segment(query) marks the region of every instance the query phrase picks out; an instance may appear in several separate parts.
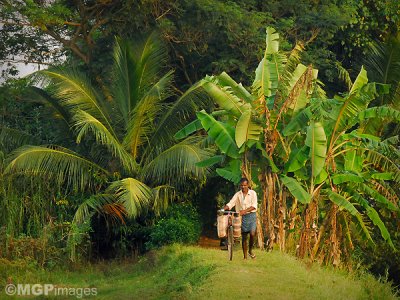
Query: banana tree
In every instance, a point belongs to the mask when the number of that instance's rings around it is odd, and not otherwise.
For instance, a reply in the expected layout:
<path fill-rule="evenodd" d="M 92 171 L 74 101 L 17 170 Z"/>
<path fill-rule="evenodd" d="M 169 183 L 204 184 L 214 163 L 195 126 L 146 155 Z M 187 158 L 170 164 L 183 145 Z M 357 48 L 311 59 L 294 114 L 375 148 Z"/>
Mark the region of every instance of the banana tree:
<path fill-rule="evenodd" d="M 134 217 L 149 209 L 153 209 L 156 213 L 164 209 L 173 197 L 176 189 L 184 185 L 187 177 L 202 178 L 208 170 L 194 166 L 197 162 L 210 157 L 212 153 L 208 150 L 200 147 L 201 139 L 192 136 L 176 144 L 172 133 L 182 126 L 186 119 L 194 116 L 195 112 L 205 107 L 212 107 L 212 103 L 206 98 L 197 98 L 196 85 L 173 102 L 172 72 L 164 72 L 162 67 L 165 63 L 166 51 L 153 34 L 143 44 L 134 46 L 129 42 L 116 39 L 114 50 L 114 68 L 108 79 L 102 82 L 112 82 L 101 90 L 86 76 L 74 69 L 49 69 L 36 74 L 37 78 L 44 80 L 45 89 L 32 88 L 37 95 L 52 105 L 57 112 L 57 116 L 66 122 L 75 136 L 75 145 L 70 148 L 52 145 L 32 146 L 24 146 L 14 151 L 8 159 L 5 174 L 22 174 L 39 177 L 50 181 L 64 189 L 94 195 L 82 201 L 75 213 L 74 222 L 81 223 L 89 218 L 96 211 L 121 217 L 127 216 Z"/>
<path fill-rule="evenodd" d="M 393 247 L 390 235 L 375 207 L 399 214 L 398 198 L 396 192 L 391 188 L 389 183 L 398 182 L 400 175 L 398 164 L 399 151 L 393 146 L 393 140 L 381 141 L 379 137 L 363 133 L 364 126 L 370 117 L 390 117 L 398 123 L 400 115 L 398 111 L 385 107 L 368 108 L 368 104 L 378 96 L 388 92 L 388 86 L 368 82 L 366 70 L 362 69 L 348 93 L 343 97 L 338 96 L 334 99 L 314 99 L 310 106 L 302 110 L 286 127 L 283 133 L 287 137 L 296 136 L 299 149 L 296 156 L 292 156 L 285 166 L 286 174 L 283 178 L 284 183 L 295 197 L 307 205 L 303 219 L 303 223 L 298 252 L 300 257 L 309 256 L 313 259 L 318 257 L 328 263 L 339 264 L 342 252 L 348 255 L 353 246 L 352 239 L 355 235 L 365 238 L 369 243 L 373 243 L 368 227 L 367 219 L 379 228 L 383 238 Z"/>
<path fill-rule="evenodd" d="M 181 138 L 200 129 L 205 129 L 223 155 L 218 156 L 201 164 L 203 166 L 224 162 L 226 167 L 215 170 L 220 176 L 237 183 L 241 175 L 245 176 L 261 189 L 263 195 L 260 212 L 263 228 L 259 233 L 266 233 L 270 248 L 278 239 L 281 250 L 285 249 L 285 238 L 284 221 L 286 215 L 285 193 L 282 188 L 278 174 L 290 155 L 290 141 L 285 139 L 282 134 L 282 130 L 290 118 L 298 113 L 300 109 L 306 106 L 312 93 L 318 91 L 318 87 L 315 83 L 317 72 L 311 66 L 307 67 L 299 63 L 299 54 L 302 49 L 298 44 L 289 57 L 279 51 L 279 37 L 273 28 L 267 28 L 266 48 L 264 55 L 255 72 L 255 79 L 250 90 L 237 83 L 226 73 L 203 79 L 200 84 L 216 103 L 219 110 L 215 112 L 219 119 L 203 111 L 197 113 L 197 120 L 191 123 L 177 133 L 176 137 Z M 277 224 L 279 229 L 276 234 L 275 229 Z"/>

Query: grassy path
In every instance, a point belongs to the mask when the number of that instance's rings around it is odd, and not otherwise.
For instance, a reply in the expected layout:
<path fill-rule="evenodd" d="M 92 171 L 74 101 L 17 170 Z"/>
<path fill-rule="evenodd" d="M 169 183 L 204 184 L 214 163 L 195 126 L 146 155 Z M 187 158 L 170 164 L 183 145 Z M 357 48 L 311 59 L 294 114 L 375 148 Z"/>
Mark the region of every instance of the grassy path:
<path fill-rule="evenodd" d="M 258 251 L 256 260 L 242 260 L 240 248 L 235 249 L 234 260 L 230 263 L 227 258 L 227 252 L 216 249 L 208 249 L 197 247 L 188 247 L 175 245 L 148 254 L 135 263 L 126 261 L 122 262 L 106 262 L 94 265 L 69 267 L 64 270 L 58 270 L 47 271 L 34 268 L 18 267 L 11 264 L 5 265 L 0 261 L 1 288 L 0 299 L 19 299 L 4 295 L 4 288 L 6 281 L 11 279 L 13 283 L 50 283 L 57 286 L 97 288 L 97 295 L 93 297 L 80 297 L 95 299 L 236 299 L 374 299 L 396 299 L 391 292 L 389 285 L 380 283 L 368 275 L 364 275 L 360 278 L 337 270 L 330 270 L 316 265 L 309 268 L 293 257 L 276 252 L 267 253 Z M 57 296 L 50 299 L 80 299 L 75 296 Z"/>
<path fill-rule="evenodd" d="M 200 286 L 192 298 L 197 299 L 320 299 L 396 299 L 391 294 L 389 288 L 370 277 L 366 276 L 361 280 L 353 277 L 345 272 L 325 269 L 316 265 L 308 268 L 294 257 L 276 252 L 256 252 L 257 258 L 253 260 L 243 260 L 241 250 L 237 249 L 233 262 L 228 262 L 221 251 L 215 250 L 209 250 L 210 259 L 215 262 L 216 270 L 209 277 L 206 284 Z"/>

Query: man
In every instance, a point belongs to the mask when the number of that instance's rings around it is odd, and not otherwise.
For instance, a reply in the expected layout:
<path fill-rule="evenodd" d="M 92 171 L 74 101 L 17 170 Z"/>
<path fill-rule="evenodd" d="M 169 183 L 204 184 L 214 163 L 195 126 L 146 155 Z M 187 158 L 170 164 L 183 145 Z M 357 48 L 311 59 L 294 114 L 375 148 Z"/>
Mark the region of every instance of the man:
<path fill-rule="evenodd" d="M 250 233 L 249 244 L 249 255 L 251 258 L 255 258 L 255 254 L 253 252 L 253 248 L 256 231 L 256 221 L 257 199 L 257 195 L 255 191 L 250 189 L 249 188 L 247 177 L 240 180 L 240 186 L 241 190 L 236 193 L 233 197 L 228 204 L 225 205 L 224 210 L 229 210 L 235 207 L 237 213 L 238 211 L 242 217 L 242 224 L 241 228 L 242 234 L 242 246 L 244 257 L 244 259 L 247 259 L 247 237 Z"/>

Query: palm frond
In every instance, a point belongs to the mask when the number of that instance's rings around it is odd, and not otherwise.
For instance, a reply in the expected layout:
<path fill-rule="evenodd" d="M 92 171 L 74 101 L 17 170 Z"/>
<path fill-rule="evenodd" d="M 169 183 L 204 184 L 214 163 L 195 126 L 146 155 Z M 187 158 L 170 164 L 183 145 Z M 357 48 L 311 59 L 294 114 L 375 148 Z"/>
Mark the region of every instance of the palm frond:
<path fill-rule="evenodd" d="M 93 174 L 98 173 L 108 175 L 108 172 L 99 166 L 74 152 L 64 148 L 50 146 L 46 147 L 40 146 L 23 146 L 12 153 L 5 170 L 5 174 L 17 174 L 21 173 L 31 176 L 44 176 L 44 178 L 54 180 L 60 186 L 64 184 L 71 188 L 75 189 L 82 190 L 93 185 Z"/>
<path fill-rule="evenodd" d="M 79 144 L 84 136 L 91 132 L 92 132 L 97 142 L 101 144 L 106 146 L 111 152 L 114 157 L 118 158 L 123 166 L 130 172 L 136 169 L 136 164 L 132 157 L 125 149 L 115 136 L 113 136 L 106 126 L 93 116 L 86 112 L 81 110 L 77 110 L 74 115 L 73 120 L 74 126 L 77 132 L 77 137 L 76 142 Z"/>
<path fill-rule="evenodd" d="M 384 42 L 377 41 L 370 46 L 369 55 L 366 55 L 364 61 L 366 68 L 370 74 L 371 79 L 378 83 L 391 84 L 392 86 L 390 94 L 385 96 L 381 96 L 380 101 L 380 105 L 386 104 L 393 105 L 400 99 L 400 95 L 398 90 L 400 79 L 400 36 L 391 37 Z"/>
<path fill-rule="evenodd" d="M 35 137 L 27 133 L 20 130 L 0 126 L 0 149 L 5 150 L 5 152 L 8 152 L 26 144 L 38 144 L 39 142 L 38 138 Z"/>
<path fill-rule="evenodd" d="M 135 62 L 131 60 L 130 53 L 130 47 L 127 41 L 116 38 L 114 48 L 114 65 L 113 74 L 114 78 L 113 83 L 113 95 L 115 100 L 122 115 L 126 125 L 128 124 L 129 116 L 132 106 L 134 107 L 136 103 L 134 102 L 139 101 L 139 97 L 137 89 L 135 74 Z"/>
<path fill-rule="evenodd" d="M 184 127 L 188 123 L 192 121 L 196 118 L 196 112 L 197 112 L 203 109 L 212 110 L 214 104 L 212 100 L 201 87 L 202 83 L 198 83 L 193 86 L 184 93 L 181 97 L 168 107 L 161 117 L 156 123 L 157 125 L 148 143 L 148 147 L 145 151 L 147 157 L 155 157 L 167 147 L 175 143 L 174 134 Z"/>
<path fill-rule="evenodd" d="M 152 189 L 153 191 L 153 196 L 154 200 L 153 205 L 153 210 L 157 216 L 158 215 L 167 210 L 168 207 L 170 202 L 175 198 L 175 190 L 172 186 L 166 185 L 161 185 L 163 186 L 158 186 Z"/>
<path fill-rule="evenodd" d="M 156 40 L 153 34 L 147 40 L 142 43 L 136 43 L 139 45 L 134 45 L 127 41 L 116 38 L 114 49 L 114 71 L 113 69 L 114 81 L 113 90 L 114 98 L 125 121 L 126 126 L 128 125 L 131 113 L 141 99 L 147 95 L 156 95 L 164 99 L 171 94 L 172 71 L 166 74 L 160 80 L 162 67 L 165 61 L 166 55 L 164 47 Z"/>
<path fill-rule="evenodd" d="M 174 145 L 158 155 L 157 157 L 152 160 L 147 162 L 142 170 L 141 175 L 144 181 L 157 185 L 165 184 L 166 183 L 175 186 L 183 185 L 188 177 L 202 178 L 208 172 L 209 168 L 201 168 L 196 166 L 197 163 L 211 157 L 214 153 L 212 151 L 201 149 L 198 143 L 204 138 L 200 137 L 190 137 Z"/>
<path fill-rule="evenodd" d="M 107 191 L 114 194 L 117 202 L 121 203 L 124 207 L 128 215 L 132 217 L 137 217 L 151 202 L 153 198 L 153 194 L 152 189 L 142 182 L 136 179 L 132 178 L 126 178 L 121 180 L 112 182 Z"/>
<path fill-rule="evenodd" d="M 153 32 L 153 33 L 149 35 L 145 41 L 141 43 L 135 43 L 132 48 L 133 50 L 132 56 L 137 64 L 135 71 L 139 85 L 139 91 L 148 91 L 150 86 L 152 86 L 157 79 L 161 77 L 162 68 L 165 66 L 168 58 L 167 50 L 160 37 L 157 33 Z"/>
<path fill-rule="evenodd" d="M 91 83 L 87 76 L 73 69 L 50 69 L 38 72 L 38 76 L 45 76 L 50 79 L 52 84 L 48 88 L 49 95 L 58 100 L 59 104 L 69 110 L 72 115 L 78 109 L 88 112 L 102 122 L 108 129 L 108 130 L 114 134 L 110 119 L 109 110 L 110 109 L 107 105 L 106 101 L 102 101 L 98 93 Z"/>
<path fill-rule="evenodd" d="M 339 77 L 339 79 L 343 81 L 347 86 L 348 90 L 350 91 L 353 84 L 352 80 L 351 80 L 349 72 L 338 62 L 336 64 L 336 68 L 338 69 Z"/>
<path fill-rule="evenodd" d="M 148 142 L 152 136 L 156 126 L 156 121 L 163 116 L 168 106 L 169 105 L 163 104 L 165 97 L 169 97 L 170 95 L 167 91 L 171 84 L 171 77 L 172 73 L 168 73 L 154 85 L 151 88 L 136 105 L 132 110 L 129 117 L 127 132 L 123 142 L 125 148 L 129 149 L 134 159 L 138 157 L 139 147 Z"/>
<path fill-rule="evenodd" d="M 107 194 L 99 194 L 97 195 L 93 195 L 82 202 L 78 207 L 76 211 L 72 223 L 79 224 L 90 220 L 94 213 L 111 215 L 111 217 L 119 220 L 124 223 L 125 210 L 123 209 L 115 210 L 111 210 L 108 208 L 114 205 L 113 200 L 114 200 L 113 195 Z"/>
<path fill-rule="evenodd" d="M 71 117 L 71 116 L 70 112 L 61 105 L 60 104 L 57 99 L 53 97 L 45 90 L 33 86 L 29 88 L 32 93 L 31 93 L 35 99 L 36 100 L 42 101 L 46 103 L 49 103 L 57 112 L 67 124 L 69 124 Z"/>

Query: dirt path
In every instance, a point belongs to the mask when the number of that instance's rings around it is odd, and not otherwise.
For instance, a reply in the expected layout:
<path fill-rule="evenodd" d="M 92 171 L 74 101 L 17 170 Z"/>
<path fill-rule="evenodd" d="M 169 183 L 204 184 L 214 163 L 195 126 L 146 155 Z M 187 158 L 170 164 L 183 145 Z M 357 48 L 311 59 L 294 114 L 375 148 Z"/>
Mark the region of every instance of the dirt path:
<path fill-rule="evenodd" d="M 220 249 L 220 239 L 218 238 L 216 228 L 212 227 L 210 228 L 204 229 L 199 240 L 198 245 L 203 248 L 213 248 Z"/>
<path fill-rule="evenodd" d="M 212 238 L 205 236 L 201 236 L 199 241 L 198 244 L 200 247 L 207 248 L 215 248 L 219 249 L 220 247 L 220 240 L 218 239 Z"/>

